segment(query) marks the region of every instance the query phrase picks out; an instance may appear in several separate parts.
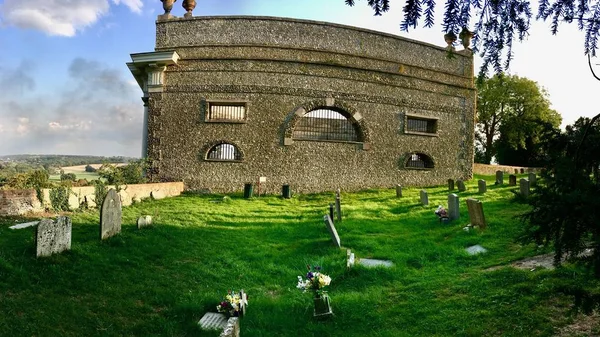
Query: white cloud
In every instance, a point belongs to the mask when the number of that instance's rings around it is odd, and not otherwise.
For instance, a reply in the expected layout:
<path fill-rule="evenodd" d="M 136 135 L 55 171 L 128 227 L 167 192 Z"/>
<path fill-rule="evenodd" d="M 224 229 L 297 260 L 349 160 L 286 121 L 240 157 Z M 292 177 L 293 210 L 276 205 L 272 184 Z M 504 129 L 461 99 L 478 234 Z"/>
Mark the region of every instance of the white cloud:
<path fill-rule="evenodd" d="M 140 14 L 143 6 L 143 4 L 141 0 L 113 0 L 113 2 L 118 6 L 121 2 L 125 5 L 133 12 Z"/>
<path fill-rule="evenodd" d="M 0 4 L 0 19 L 5 24 L 20 28 L 38 30 L 44 32 L 49 35 L 64 36 L 69 37 L 75 36 L 77 32 L 97 22 L 99 18 L 108 13 L 110 5 L 108 0 L 32 0 L 28 1 L 16 0 L 5 0 L 4 4 Z M 139 0 L 112 0 L 116 4 L 122 3 L 135 13 L 140 13 L 143 3 Z"/>

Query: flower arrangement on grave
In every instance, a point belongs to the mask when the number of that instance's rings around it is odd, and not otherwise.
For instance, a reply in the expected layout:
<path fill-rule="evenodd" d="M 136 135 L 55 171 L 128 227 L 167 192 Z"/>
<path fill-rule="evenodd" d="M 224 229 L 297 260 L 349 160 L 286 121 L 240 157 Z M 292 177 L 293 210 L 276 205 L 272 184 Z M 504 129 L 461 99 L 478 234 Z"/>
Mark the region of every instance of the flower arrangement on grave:
<path fill-rule="evenodd" d="M 321 273 L 321 266 L 313 266 L 307 265 L 308 272 L 307 272 L 305 281 L 301 276 L 298 276 L 298 282 L 297 287 L 305 292 L 310 290 L 314 292 L 315 297 L 320 297 L 326 294 L 328 292 L 324 288 L 330 285 L 331 279 L 328 275 Z"/>
<path fill-rule="evenodd" d="M 229 317 L 240 317 L 242 314 L 242 305 L 247 305 L 247 300 L 242 298 L 240 292 L 234 292 L 230 290 L 217 307 L 217 311 L 224 314 Z"/>
<path fill-rule="evenodd" d="M 332 313 L 329 296 L 324 288 L 330 285 L 331 279 L 328 275 L 321 273 L 321 266 L 313 266 L 307 265 L 308 271 L 306 275 L 306 279 L 303 279 L 302 276 L 298 276 L 298 281 L 297 288 L 301 289 L 303 292 L 312 291 L 314 296 L 314 316 L 318 318 L 328 317 L 334 314 Z"/>
<path fill-rule="evenodd" d="M 442 218 L 447 218 L 448 216 L 447 212 L 445 208 L 443 208 L 440 204 L 434 213 L 441 219 Z"/>

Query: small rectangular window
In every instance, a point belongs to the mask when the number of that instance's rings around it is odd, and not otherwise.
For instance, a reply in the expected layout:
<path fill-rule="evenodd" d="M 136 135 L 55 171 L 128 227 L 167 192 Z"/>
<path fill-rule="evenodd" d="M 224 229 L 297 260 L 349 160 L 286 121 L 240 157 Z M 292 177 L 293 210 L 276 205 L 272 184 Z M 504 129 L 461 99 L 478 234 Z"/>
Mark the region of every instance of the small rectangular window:
<path fill-rule="evenodd" d="M 208 102 L 208 108 L 206 112 L 206 122 L 227 122 L 242 123 L 246 121 L 247 115 L 247 106 L 246 102 Z"/>
<path fill-rule="evenodd" d="M 430 118 L 419 116 L 407 115 L 406 118 L 405 133 L 409 133 L 429 135 L 437 135 L 437 124 L 438 120 L 434 118 Z"/>

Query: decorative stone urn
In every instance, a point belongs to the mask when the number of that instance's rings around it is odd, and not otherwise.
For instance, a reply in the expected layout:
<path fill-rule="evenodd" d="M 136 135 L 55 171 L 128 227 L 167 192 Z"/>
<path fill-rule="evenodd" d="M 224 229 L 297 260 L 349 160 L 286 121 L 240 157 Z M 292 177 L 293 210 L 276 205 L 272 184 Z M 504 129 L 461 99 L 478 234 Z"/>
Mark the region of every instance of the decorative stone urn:
<path fill-rule="evenodd" d="M 163 8 L 165 12 L 164 15 L 169 15 L 171 11 L 176 0 L 160 0 L 163 4 Z"/>
<path fill-rule="evenodd" d="M 333 315 L 332 309 L 331 308 L 329 296 L 327 294 L 323 294 L 321 295 L 315 295 L 314 300 L 314 317 L 317 318 L 325 318 Z"/>
<path fill-rule="evenodd" d="M 456 35 L 451 31 L 447 33 L 444 36 L 445 41 L 447 44 L 448 49 L 452 49 L 454 43 L 457 39 Z"/>
<path fill-rule="evenodd" d="M 473 39 L 474 33 L 468 30 L 467 27 L 463 27 L 460 33 L 459 34 L 459 39 L 461 40 L 461 44 L 462 44 L 465 50 L 470 50 L 469 46 L 470 46 L 471 41 L 472 37 Z"/>
<path fill-rule="evenodd" d="M 184 0 L 182 4 L 182 7 L 187 11 L 184 15 L 185 18 L 189 18 L 193 17 L 192 11 L 196 6 L 196 1 L 194 0 Z"/>

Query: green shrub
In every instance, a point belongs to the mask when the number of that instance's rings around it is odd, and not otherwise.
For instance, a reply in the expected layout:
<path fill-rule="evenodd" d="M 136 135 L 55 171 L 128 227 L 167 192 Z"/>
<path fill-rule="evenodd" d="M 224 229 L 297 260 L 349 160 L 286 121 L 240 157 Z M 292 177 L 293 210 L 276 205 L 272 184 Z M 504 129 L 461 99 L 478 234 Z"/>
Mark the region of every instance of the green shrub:
<path fill-rule="evenodd" d="M 71 192 L 71 187 L 62 185 L 51 189 L 50 192 L 50 200 L 53 210 L 57 212 L 62 211 L 69 211 L 70 209 L 68 200 Z"/>

